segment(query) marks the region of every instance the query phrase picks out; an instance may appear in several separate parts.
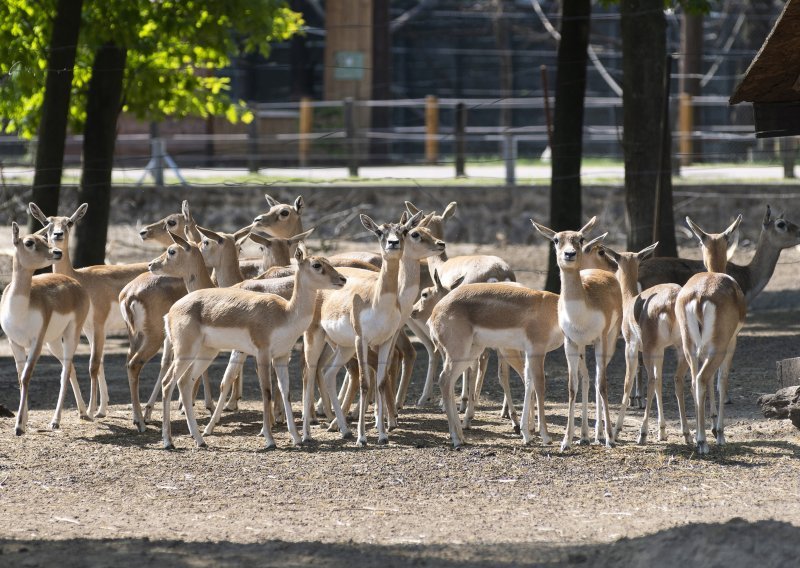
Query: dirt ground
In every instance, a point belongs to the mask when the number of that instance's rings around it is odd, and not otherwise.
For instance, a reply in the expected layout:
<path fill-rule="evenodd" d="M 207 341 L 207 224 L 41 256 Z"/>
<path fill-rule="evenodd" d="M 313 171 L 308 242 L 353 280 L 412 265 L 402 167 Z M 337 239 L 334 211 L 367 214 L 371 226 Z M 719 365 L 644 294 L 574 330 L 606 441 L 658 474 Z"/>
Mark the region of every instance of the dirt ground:
<path fill-rule="evenodd" d="M 378 447 L 373 429 L 368 448 L 359 449 L 318 425 L 313 445 L 292 449 L 284 426 L 276 429 L 277 451 L 264 451 L 260 430 L 260 402 L 253 368 L 248 366 L 243 410 L 225 414 L 207 449 L 195 450 L 182 416 L 172 413 L 176 451 L 161 449 L 159 409 L 144 435 L 133 430 L 125 369 L 125 340 L 112 340 L 105 364 L 113 406 L 108 417 L 91 423 L 80 421 L 70 394 L 60 431 L 47 429 L 58 391 L 59 364 L 51 357 L 42 357 L 32 383 L 29 433 L 14 437 L 12 418 L 0 419 L 0 566 L 128 566 L 154 564 L 191 567 L 252 565 L 299 566 L 315 562 L 325 565 L 548 566 L 779 566 L 795 564 L 800 527 L 800 436 L 788 421 L 766 421 L 755 404 L 759 394 L 776 391 L 775 360 L 798 355 L 800 318 L 796 275 L 800 251 L 785 251 L 775 276 L 755 305 L 740 336 L 731 383 L 733 404 L 727 408 L 726 447 L 713 445 L 709 457 L 697 457 L 679 434 L 672 381 L 665 381 L 669 440 L 657 443 L 655 419 L 647 446 L 634 443 L 642 411 L 630 411 L 617 447 L 577 446 L 562 455 L 557 446 L 524 445 L 498 413 L 503 396 L 491 373 L 466 448 L 451 450 L 445 416 L 438 407 L 415 407 L 427 361 L 421 349 L 407 405 L 387 447 Z M 561 350 L 547 357 L 547 417 L 554 440 L 560 440 L 566 422 L 566 366 Z M 526 284 L 541 285 L 545 251 L 544 247 L 457 247 L 453 251 L 491 250 L 507 258 Z M 18 396 L 14 366 L 4 341 L 0 361 L 0 401 L 16 411 Z M 612 416 L 616 417 L 625 365 L 619 347 L 610 368 Z M 155 251 L 140 248 L 119 228 L 117 249 L 145 259 Z M 141 395 L 147 398 L 158 371 L 155 361 L 144 370 Z M 88 388 L 87 349 L 83 345 L 77 366 L 85 393 Z M 225 359 L 219 359 L 211 371 L 212 379 L 221 377 Z M 521 401 L 522 383 L 514 378 L 515 400 Z M 744 262 L 753 249 L 738 251 L 736 260 Z M 299 388 L 294 382 L 292 400 L 299 400 Z M 669 354 L 667 377 L 675 367 Z M 202 425 L 208 417 L 198 404 Z"/>

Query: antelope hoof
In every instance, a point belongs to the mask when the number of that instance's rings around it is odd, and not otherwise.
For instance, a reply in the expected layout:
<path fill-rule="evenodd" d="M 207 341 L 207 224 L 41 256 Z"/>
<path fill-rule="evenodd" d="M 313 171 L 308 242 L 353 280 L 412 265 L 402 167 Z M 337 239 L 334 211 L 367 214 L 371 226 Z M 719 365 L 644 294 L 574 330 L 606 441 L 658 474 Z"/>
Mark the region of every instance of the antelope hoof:
<path fill-rule="evenodd" d="M 152 412 L 153 408 L 151 407 L 145 406 L 144 411 L 143 418 L 144 422 L 150 421 L 152 416 Z"/>
<path fill-rule="evenodd" d="M 383 436 L 385 437 L 379 437 L 377 443 L 379 445 L 388 445 L 389 441 L 387 436 Z"/>
<path fill-rule="evenodd" d="M 579 445 L 586 446 L 590 445 L 590 439 L 589 441 L 588 437 L 582 437 L 580 440 Z"/>
<path fill-rule="evenodd" d="M 276 445 L 274 441 L 273 442 L 269 442 L 266 444 L 264 449 L 268 451 L 276 450 Z"/>
<path fill-rule="evenodd" d="M 139 433 L 143 433 L 146 431 L 146 427 L 144 423 L 145 422 L 141 422 L 134 420 L 133 423 L 134 426 Z"/>
<path fill-rule="evenodd" d="M 692 444 L 692 440 L 691 436 L 689 432 L 684 432 L 683 434 L 685 441 L 685 442 L 687 445 L 691 445 Z"/>
<path fill-rule="evenodd" d="M 50 425 L 51 430 L 57 430 L 60 428 L 60 424 L 57 422 L 51 422 Z"/>
<path fill-rule="evenodd" d="M 94 416 L 95 419 L 101 419 L 106 417 L 107 416 L 107 412 L 104 410 L 99 410 Z"/>
<path fill-rule="evenodd" d="M 203 436 L 207 436 L 213 434 L 213 429 L 210 429 L 209 426 L 205 426 L 207 427 L 203 430 Z"/>
<path fill-rule="evenodd" d="M 724 432 L 720 431 L 719 431 L 716 436 L 717 444 L 719 446 L 725 445 L 726 441 L 725 439 Z"/>
<path fill-rule="evenodd" d="M 668 440 L 668 437 L 664 428 L 659 430 L 658 440 L 663 442 Z"/>
<path fill-rule="evenodd" d="M 513 430 L 514 434 L 519 435 L 521 434 L 521 429 L 519 424 L 515 424 L 513 427 Z"/>
<path fill-rule="evenodd" d="M 569 450 L 570 450 L 571 446 L 570 442 L 566 441 L 562 441 L 562 442 L 560 446 L 560 452 L 564 453 L 565 452 Z"/>
<path fill-rule="evenodd" d="M 238 411 L 238 403 L 232 402 L 233 403 L 229 403 L 222 409 L 225 411 L 229 412 Z"/>
<path fill-rule="evenodd" d="M 85 413 L 79 415 L 79 419 L 82 420 L 90 422 L 94 421 L 93 420 L 93 419 L 89 414 Z"/>
<path fill-rule="evenodd" d="M 165 450 L 175 450 L 175 448 L 174 444 L 170 441 L 166 442 L 164 442 L 163 446 Z"/>
<path fill-rule="evenodd" d="M 349 430 L 344 431 L 341 436 L 343 440 L 350 440 L 354 438 L 354 434 Z"/>
<path fill-rule="evenodd" d="M 16 436 L 20 436 L 24 434 L 25 432 L 25 430 L 24 429 L 20 427 L 16 427 L 15 430 L 15 434 Z"/>
<path fill-rule="evenodd" d="M 551 438 L 547 435 L 543 435 L 542 437 L 541 435 L 541 441 L 543 446 L 549 446 L 551 442 Z"/>
<path fill-rule="evenodd" d="M 356 446 L 362 448 L 367 446 L 367 441 L 364 437 L 364 439 L 359 438 L 356 443 Z"/>
<path fill-rule="evenodd" d="M 197 448 L 206 448 L 208 447 L 206 442 L 205 441 L 201 441 L 196 443 Z"/>
<path fill-rule="evenodd" d="M 698 441 L 697 444 L 696 451 L 698 455 L 706 455 L 709 453 L 710 449 L 708 444 L 705 440 L 703 441 Z"/>
<path fill-rule="evenodd" d="M 711 432 L 714 437 L 717 437 L 718 435 L 718 431 L 715 425 L 713 428 L 712 426 Z"/>
<path fill-rule="evenodd" d="M 646 433 L 640 433 L 637 440 L 637 444 L 640 445 L 645 445 L 647 440 L 648 434 Z"/>

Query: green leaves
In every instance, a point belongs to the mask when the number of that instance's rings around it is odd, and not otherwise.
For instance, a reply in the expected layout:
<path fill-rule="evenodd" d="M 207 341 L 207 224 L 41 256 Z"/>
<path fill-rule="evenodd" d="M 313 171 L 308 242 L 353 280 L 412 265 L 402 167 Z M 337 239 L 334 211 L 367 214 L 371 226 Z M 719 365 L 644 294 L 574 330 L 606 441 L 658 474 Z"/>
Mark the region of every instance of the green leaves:
<path fill-rule="evenodd" d="M 73 129 L 80 130 L 85 119 L 85 97 L 95 50 L 109 39 L 128 50 L 125 77 L 123 110 L 147 121 L 190 116 L 223 116 L 231 122 L 248 122 L 253 119 L 244 102 L 230 100 L 230 79 L 217 74 L 230 65 L 230 57 L 242 52 L 268 54 L 271 42 L 285 40 L 302 29 L 301 15 L 291 11 L 283 0 L 131 0 L 124 2 L 109 2 L 105 0 L 84 0 L 81 35 L 72 85 L 70 119 Z M 37 129 L 46 76 L 47 52 L 51 34 L 55 0 L 4 0 L 0 5 L 0 115 L 8 119 L 5 131 L 27 136 L 33 136 Z"/>

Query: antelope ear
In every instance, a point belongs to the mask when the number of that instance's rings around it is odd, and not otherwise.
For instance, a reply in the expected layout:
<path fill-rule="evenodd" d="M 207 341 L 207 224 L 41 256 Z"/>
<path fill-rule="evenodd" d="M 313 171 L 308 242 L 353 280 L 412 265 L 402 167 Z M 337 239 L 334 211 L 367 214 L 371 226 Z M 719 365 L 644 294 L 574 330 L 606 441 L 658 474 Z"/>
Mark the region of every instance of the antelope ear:
<path fill-rule="evenodd" d="M 739 242 L 740 238 L 740 234 L 738 231 L 734 233 L 734 237 L 733 242 L 729 242 L 726 253 L 726 257 L 729 262 L 732 259 L 738 247 Z"/>
<path fill-rule="evenodd" d="M 432 212 L 423 217 L 418 226 L 421 227 L 427 227 L 432 220 L 436 213 Z"/>
<path fill-rule="evenodd" d="M 446 220 L 453 216 L 455 213 L 457 205 L 457 202 L 454 201 L 449 203 L 445 209 L 442 214 L 442 219 Z"/>
<path fill-rule="evenodd" d="M 601 241 L 606 237 L 608 233 L 607 232 L 591 240 L 584 244 L 582 248 L 583 252 L 587 252 L 591 250 L 591 248 L 597 244 Z"/>
<path fill-rule="evenodd" d="M 264 196 L 266 200 L 269 207 L 272 207 L 276 205 L 279 205 L 279 202 L 273 198 L 268 194 L 264 194 Z"/>
<path fill-rule="evenodd" d="M 400 218 L 399 223 L 404 225 L 408 220 L 409 218 L 408 212 L 407 211 L 403 211 Z"/>
<path fill-rule="evenodd" d="M 383 234 L 379 227 L 368 215 L 364 214 L 360 214 L 360 218 L 363 226 L 368 230 L 380 237 Z"/>
<path fill-rule="evenodd" d="M 224 238 L 220 234 L 213 231 L 209 229 L 204 228 L 198 225 L 196 227 L 199 232 L 203 235 L 212 240 L 214 240 L 220 245 L 224 243 Z"/>
<path fill-rule="evenodd" d="M 637 257 L 640 262 L 653 255 L 655 251 L 658 246 L 659 242 L 658 241 L 641 250 L 637 253 Z M 606 248 L 607 253 L 611 249 Z"/>
<path fill-rule="evenodd" d="M 303 247 L 298 246 L 296 250 L 295 249 L 294 257 L 298 264 L 298 265 L 305 260 L 306 256 Z"/>
<path fill-rule="evenodd" d="M 685 220 L 687 225 L 691 231 L 700 242 L 701 244 L 704 243 L 708 236 L 700 227 L 693 222 L 689 216 L 686 216 Z"/>
<path fill-rule="evenodd" d="M 182 200 L 181 210 L 182 214 L 186 222 L 189 223 L 194 222 L 191 214 L 188 200 Z"/>
<path fill-rule="evenodd" d="M 315 227 L 296 235 L 286 240 L 290 245 L 293 244 L 299 243 L 305 240 L 309 235 L 315 231 Z"/>
<path fill-rule="evenodd" d="M 248 233 L 254 228 L 254 223 L 244 227 L 236 231 L 233 235 L 234 239 L 238 241 L 243 238 L 246 238 Z"/>
<path fill-rule="evenodd" d="M 30 202 L 28 208 L 29 213 L 33 218 L 37 220 L 44 225 L 50 224 L 47 218 L 41 210 L 34 202 Z"/>
<path fill-rule="evenodd" d="M 70 222 L 72 225 L 84 217 L 88 209 L 88 203 L 83 203 L 75 211 L 70 218 Z"/>
<path fill-rule="evenodd" d="M 541 225 L 530 219 L 533 226 L 540 234 L 552 242 L 555 239 L 556 232 L 549 228 L 543 225 Z"/>
<path fill-rule="evenodd" d="M 767 227 L 771 221 L 771 209 L 769 205 L 767 205 L 766 208 L 766 212 L 762 222 L 763 227 Z"/>
<path fill-rule="evenodd" d="M 732 234 L 739 226 L 742 220 L 742 216 L 740 213 L 735 220 L 723 233 L 725 239 L 729 241 Z"/>
<path fill-rule="evenodd" d="M 17 223 L 12 221 L 12 243 L 15 247 L 19 242 L 19 227 Z"/>
<path fill-rule="evenodd" d="M 415 214 L 420 211 L 414 204 L 409 201 L 405 201 L 404 203 L 409 213 L 414 214 Z"/>
<path fill-rule="evenodd" d="M 267 247 L 271 247 L 273 243 L 272 238 L 267 235 L 263 233 L 257 232 L 249 232 L 243 240 L 249 239 L 259 244 L 263 245 Z"/>
<path fill-rule="evenodd" d="M 598 217 L 594 216 L 578 231 L 583 234 L 584 234 L 592 230 L 596 222 L 597 218 Z"/>
<path fill-rule="evenodd" d="M 170 231 L 167 231 L 174 243 L 182 247 L 187 252 L 191 250 L 191 245 L 185 240 L 178 235 Z"/>
<path fill-rule="evenodd" d="M 304 201 L 302 196 L 298 196 L 295 200 L 294 205 L 294 207 L 298 215 L 300 215 L 302 210 L 304 206 Z"/>
<path fill-rule="evenodd" d="M 463 282 L 465 278 L 465 275 L 463 275 L 454 281 L 450 287 L 450 291 L 451 291 L 460 286 Z"/>
<path fill-rule="evenodd" d="M 444 290 L 444 288 L 441 282 L 439 275 L 438 270 L 434 270 L 433 274 L 433 278 L 434 284 L 437 290 Z"/>
<path fill-rule="evenodd" d="M 410 230 L 418 226 L 423 216 L 422 210 L 418 212 L 409 218 L 404 224 L 405 230 Z"/>
<path fill-rule="evenodd" d="M 240 252 L 241 248 L 248 239 L 250 235 L 249 232 L 248 234 L 239 239 L 235 241 L 236 250 Z"/>

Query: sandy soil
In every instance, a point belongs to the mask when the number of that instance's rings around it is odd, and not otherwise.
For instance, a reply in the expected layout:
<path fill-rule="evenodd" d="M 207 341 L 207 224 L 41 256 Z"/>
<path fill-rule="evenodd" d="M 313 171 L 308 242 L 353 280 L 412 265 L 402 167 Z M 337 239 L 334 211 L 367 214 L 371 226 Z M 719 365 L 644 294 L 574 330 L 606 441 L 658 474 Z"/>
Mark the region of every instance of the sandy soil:
<path fill-rule="evenodd" d="M 29 433 L 15 438 L 12 419 L 0 419 L 0 565 L 125 566 L 160 563 L 176 566 L 299 565 L 425 565 L 666 566 L 673 565 L 776 566 L 796 563 L 796 543 L 800 534 L 800 436 L 788 421 L 773 422 L 762 419 L 755 401 L 761 393 L 776 391 L 775 361 L 797 355 L 800 314 L 795 274 L 800 252 L 785 251 L 775 276 L 750 313 L 735 357 L 726 427 L 728 444 L 702 459 L 684 444 L 677 427 L 677 411 L 671 381 L 665 382 L 669 441 L 657 443 L 654 420 L 648 446 L 634 444 L 642 411 L 630 411 L 618 447 L 578 446 L 560 455 L 557 445 L 525 447 L 498 413 L 502 396 L 495 379 L 489 377 L 466 449 L 451 451 L 444 413 L 436 407 L 414 407 L 427 362 L 421 349 L 407 406 L 387 447 L 377 447 L 374 430 L 364 450 L 317 426 L 313 445 L 293 450 L 284 427 L 276 428 L 277 451 L 264 452 L 260 429 L 259 396 L 252 366 L 247 369 L 246 399 L 240 412 L 226 414 L 205 450 L 194 450 L 183 418 L 173 411 L 176 451 L 161 450 L 159 422 L 138 435 L 131 425 L 123 339 L 112 341 L 106 367 L 113 405 L 109 417 L 91 423 L 79 421 L 71 397 L 59 432 L 46 428 L 56 401 L 59 367 L 53 358 L 42 357 L 33 380 Z M 548 356 L 547 415 L 554 439 L 562 436 L 566 418 L 565 360 L 561 351 Z M 460 250 L 491 250 L 508 258 L 527 284 L 541 285 L 544 246 L 495 249 L 462 246 Z M 4 342 L 0 366 L 0 402 L 16 410 L 18 393 L 13 363 Z M 620 399 L 624 363 L 619 348 L 610 368 L 613 417 Z M 142 395 L 146 398 L 158 372 L 155 361 L 143 372 Z M 88 387 L 86 346 L 77 362 L 84 390 Z M 221 378 L 223 358 L 212 369 L 212 377 Z M 513 379 L 515 398 L 521 400 L 521 381 Z M 736 260 L 745 261 L 753 251 L 741 250 Z M 297 401 L 300 393 L 295 382 L 292 398 Z M 198 403 L 202 425 L 208 418 Z M 675 368 L 670 355 L 666 372 Z"/>

